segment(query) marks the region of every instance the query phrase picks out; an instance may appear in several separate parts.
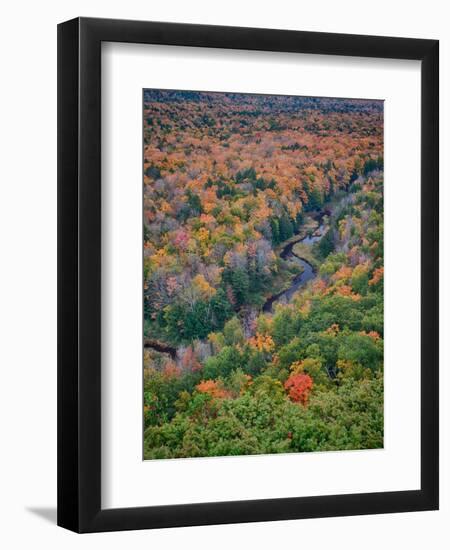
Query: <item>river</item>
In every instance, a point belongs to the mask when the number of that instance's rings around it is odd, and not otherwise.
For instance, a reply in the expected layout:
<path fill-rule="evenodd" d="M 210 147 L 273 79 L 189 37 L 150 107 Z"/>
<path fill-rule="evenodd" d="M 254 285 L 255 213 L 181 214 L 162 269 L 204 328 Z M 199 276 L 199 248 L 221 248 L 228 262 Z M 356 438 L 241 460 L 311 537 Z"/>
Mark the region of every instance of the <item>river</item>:
<path fill-rule="evenodd" d="M 275 303 L 286 303 L 290 301 L 295 293 L 310 280 L 316 276 L 316 272 L 311 264 L 303 258 L 294 253 L 293 248 L 295 244 L 302 243 L 311 246 L 322 238 L 325 232 L 325 226 L 322 222 L 313 234 L 290 242 L 282 248 L 280 256 L 283 260 L 288 260 L 296 262 L 302 269 L 301 273 L 295 276 L 288 288 L 268 298 L 263 306 L 263 312 L 267 313 L 271 313 Z"/>

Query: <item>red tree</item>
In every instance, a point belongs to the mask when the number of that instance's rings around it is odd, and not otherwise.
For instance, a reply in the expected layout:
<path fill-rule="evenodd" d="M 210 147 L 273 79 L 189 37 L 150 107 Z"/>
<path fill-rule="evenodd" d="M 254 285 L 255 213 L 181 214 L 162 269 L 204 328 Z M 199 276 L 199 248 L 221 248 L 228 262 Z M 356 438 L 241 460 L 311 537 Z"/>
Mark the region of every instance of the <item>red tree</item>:
<path fill-rule="evenodd" d="M 292 401 L 301 403 L 302 405 L 306 406 L 308 399 L 310 393 L 313 385 L 313 380 L 309 375 L 305 374 L 292 374 L 286 381 L 284 386 L 288 393 L 289 397 Z"/>

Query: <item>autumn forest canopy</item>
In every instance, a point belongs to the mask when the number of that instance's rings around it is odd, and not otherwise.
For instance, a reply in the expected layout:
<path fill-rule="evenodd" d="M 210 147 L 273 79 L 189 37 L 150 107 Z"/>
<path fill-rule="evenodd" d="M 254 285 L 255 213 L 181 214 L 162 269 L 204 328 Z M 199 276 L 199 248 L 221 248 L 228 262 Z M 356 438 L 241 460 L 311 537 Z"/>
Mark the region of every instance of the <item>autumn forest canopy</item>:
<path fill-rule="evenodd" d="M 379 448 L 383 446 L 383 105 L 381 101 L 242 94 L 145 90 L 143 112 L 144 156 L 144 459 Z"/>

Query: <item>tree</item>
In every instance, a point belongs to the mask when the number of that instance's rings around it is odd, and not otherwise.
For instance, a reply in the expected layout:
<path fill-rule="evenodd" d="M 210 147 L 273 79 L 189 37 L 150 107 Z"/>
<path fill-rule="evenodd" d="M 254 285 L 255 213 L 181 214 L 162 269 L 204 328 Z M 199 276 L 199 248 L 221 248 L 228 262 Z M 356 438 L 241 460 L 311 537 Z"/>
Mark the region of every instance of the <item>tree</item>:
<path fill-rule="evenodd" d="M 210 395 L 214 398 L 224 398 L 228 396 L 228 393 L 223 386 L 223 384 L 218 381 L 212 380 L 203 380 L 196 386 L 196 390 L 201 393 L 206 393 Z"/>
<path fill-rule="evenodd" d="M 322 208 L 323 204 L 323 196 L 319 189 L 317 187 L 313 186 L 311 190 L 309 191 L 308 200 L 308 209 L 311 210 L 319 210 Z"/>
<path fill-rule="evenodd" d="M 283 241 L 288 239 L 292 237 L 293 235 L 293 227 L 290 219 L 288 215 L 284 212 L 281 217 L 279 223 L 279 235 L 280 241 Z"/>
<path fill-rule="evenodd" d="M 280 234 L 279 222 L 277 218 L 271 218 L 270 220 L 270 224 L 272 235 L 272 243 L 277 244 L 281 241 Z"/>
<path fill-rule="evenodd" d="M 289 398 L 293 401 L 301 403 L 304 406 L 306 406 L 308 401 L 309 395 L 313 386 L 313 380 L 309 375 L 305 374 L 291 374 L 287 380 L 284 386 L 288 393 Z"/>
<path fill-rule="evenodd" d="M 265 375 L 262 375 L 255 378 L 253 382 L 249 388 L 249 392 L 253 395 L 258 397 L 259 396 L 264 395 L 270 398 L 273 402 L 278 402 L 282 401 L 285 397 L 283 386 L 280 381 L 276 380 L 269 376 Z"/>
<path fill-rule="evenodd" d="M 323 361 L 319 358 L 314 358 L 308 357 L 306 359 L 292 363 L 290 367 L 291 373 L 295 375 L 298 374 L 305 374 L 309 375 L 312 379 L 315 385 L 319 385 L 326 386 L 330 382 L 330 378 L 327 372 L 323 366 Z"/>
<path fill-rule="evenodd" d="M 188 202 L 189 205 L 194 216 L 195 215 L 199 215 L 202 211 L 201 201 L 199 196 L 191 191 L 189 188 L 186 193 L 187 194 Z"/>
<path fill-rule="evenodd" d="M 320 240 L 318 243 L 318 248 L 321 258 L 325 258 L 334 251 L 334 246 L 335 248 L 334 241 L 333 230 L 330 228 Z"/>
<path fill-rule="evenodd" d="M 231 285 L 236 302 L 237 306 L 241 306 L 247 302 L 249 297 L 249 290 L 250 284 L 249 277 L 247 271 L 243 268 L 236 268 L 231 275 Z"/>
<path fill-rule="evenodd" d="M 224 325 L 227 319 L 229 319 L 233 312 L 232 306 L 231 305 L 227 298 L 225 290 L 220 287 L 210 301 L 211 311 L 213 319 L 213 325 L 215 330 L 220 330 Z"/>
<path fill-rule="evenodd" d="M 239 368 L 241 368 L 245 373 L 247 364 L 243 359 L 243 355 L 238 350 L 235 346 L 225 346 L 219 353 L 206 359 L 203 369 L 203 375 L 207 378 L 216 379 L 220 376 L 225 377 L 229 376 L 231 372 Z"/>
<path fill-rule="evenodd" d="M 186 304 L 176 303 L 165 308 L 164 317 L 166 333 L 171 340 L 175 342 L 191 342 L 192 340 L 205 338 L 213 329 L 212 321 L 210 313 L 209 302 L 197 301 L 190 306 Z"/>
<path fill-rule="evenodd" d="M 242 369 L 238 368 L 239 369 L 234 370 L 227 379 L 227 388 L 231 393 L 235 397 L 236 397 L 245 393 L 252 383 L 252 377 L 244 372 Z"/>
<path fill-rule="evenodd" d="M 160 169 L 156 166 L 152 164 L 147 168 L 145 172 L 146 176 L 147 176 L 155 180 L 161 178 L 161 174 Z"/>
<path fill-rule="evenodd" d="M 304 346 L 300 338 L 296 336 L 288 343 L 278 349 L 277 356 L 277 363 L 281 369 L 289 368 L 291 364 L 297 361 L 302 359 L 304 354 Z"/>
<path fill-rule="evenodd" d="M 245 338 L 244 335 L 241 323 L 237 317 L 233 317 L 233 318 L 226 322 L 223 330 L 224 340 L 226 345 L 243 344 Z"/>
<path fill-rule="evenodd" d="M 362 295 L 366 295 L 368 290 L 369 279 L 368 270 L 366 266 L 360 264 L 355 267 L 352 274 L 351 285 L 354 291 Z"/>
<path fill-rule="evenodd" d="M 295 313 L 290 309 L 284 308 L 280 308 L 274 315 L 271 328 L 271 335 L 276 345 L 278 346 L 289 343 L 298 333 L 300 327 L 301 319 L 299 315 Z"/>
<path fill-rule="evenodd" d="M 338 352 L 338 358 L 342 360 L 349 361 L 359 364 L 374 371 L 378 369 L 382 366 L 383 356 L 383 348 L 382 341 L 377 341 L 365 334 L 351 333 L 342 337 Z"/>

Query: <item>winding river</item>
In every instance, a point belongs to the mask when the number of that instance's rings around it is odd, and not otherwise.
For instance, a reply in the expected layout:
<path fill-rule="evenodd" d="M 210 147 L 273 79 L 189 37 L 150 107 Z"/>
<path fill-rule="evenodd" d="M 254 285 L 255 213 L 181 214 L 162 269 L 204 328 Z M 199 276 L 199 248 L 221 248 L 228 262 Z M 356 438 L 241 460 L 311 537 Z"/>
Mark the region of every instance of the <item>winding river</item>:
<path fill-rule="evenodd" d="M 299 289 L 316 276 L 316 271 L 308 261 L 294 253 L 293 248 L 295 244 L 302 243 L 311 246 L 322 238 L 326 231 L 326 227 L 322 221 L 325 211 L 319 217 L 320 224 L 316 230 L 310 235 L 292 240 L 283 247 L 280 253 L 280 257 L 284 260 L 296 262 L 300 266 L 302 270 L 299 274 L 295 276 L 288 288 L 268 298 L 262 308 L 264 313 L 272 313 L 274 304 L 279 303 L 288 303 Z M 144 340 L 144 348 L 151 348 L 161 353 L 166 353 L 175 361 L 177 357 L 177 348 L 159 341 L 146 338 Z"/>
<path fill-rule="evenodd" d="M 304 286 L 307 282 L 315 277 L 316 273 L 312 265 L 303 258 L 294 253 L 293 248 L 295 244 L 302 243 L 311 246 L 322 238 L 325 232 L 325 226 L 321 223 L 313 234 L 290 242 L 282 248 L 280 256 L 283 260 L 288 260 L 296 262 L 302 269 L 301 273 L 295 276 L 288 288 L 268 298 L 263 306 L 263 312 L 268 313 L 272 313 L 274 304 L 279 303 L 285 303 L 289 302 L 300 287 Z"/>

